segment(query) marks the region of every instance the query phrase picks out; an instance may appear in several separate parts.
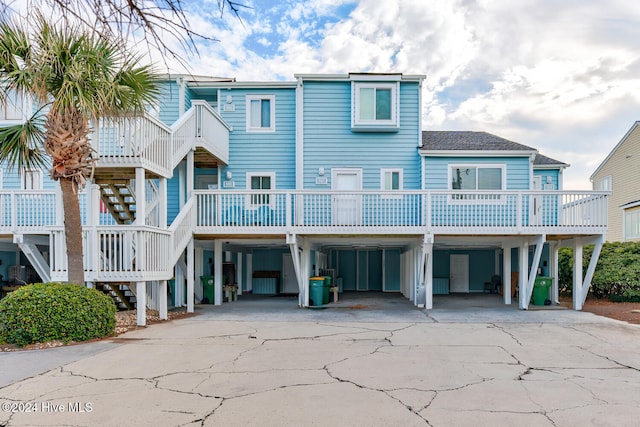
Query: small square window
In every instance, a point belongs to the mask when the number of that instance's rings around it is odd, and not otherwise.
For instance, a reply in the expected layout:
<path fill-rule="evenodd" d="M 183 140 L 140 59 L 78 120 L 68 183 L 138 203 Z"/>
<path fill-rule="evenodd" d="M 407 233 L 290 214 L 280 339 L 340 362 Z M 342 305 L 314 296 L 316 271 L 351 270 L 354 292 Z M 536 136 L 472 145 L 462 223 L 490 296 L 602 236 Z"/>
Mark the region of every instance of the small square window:
<path fill-rule="evenodd" d="M 275 96 L 271 95 L 263 96 L 251 95 L 247 97 L 246 127 L 248 132 L 275 132 Z"/>
<path fill-rule="evenodd" d="M 611 191 L 612 189 L 612 177 L 610 176 L 606 176 L 598 181 L 597 191 Z"/>
<path fill-rule="evenodd" d="M 353 96 L 352 103 L 352 128 L 356 131 L 396 131 L 399 124 L 398 109 L 399 100 L 398 98 L 399 92 L 397 83 L 354 83 L 352 85 Z"/>
<path fill-rule="evenodd" d="M 18 121 L 23 120 L 24 116 L 24 111 L 23 113 L 24 105 L 22 95 L 14 90 L 8 90 L 4 97 L 0 97 L 0 121 Z"/>
<path fill-rule="evenodd" d="M 275 173 L 269 172 L 264 173 L 247 173 L 247 187 L 251 190 L 270 190 L 275 188 Z M 269 193 L 265 193 L 263 194 L 251 194 L 248 203 L 250 209 L 255 209 L 261 206 L 267 206 L 274 208 L 272 205 L 274 201 Z"/>

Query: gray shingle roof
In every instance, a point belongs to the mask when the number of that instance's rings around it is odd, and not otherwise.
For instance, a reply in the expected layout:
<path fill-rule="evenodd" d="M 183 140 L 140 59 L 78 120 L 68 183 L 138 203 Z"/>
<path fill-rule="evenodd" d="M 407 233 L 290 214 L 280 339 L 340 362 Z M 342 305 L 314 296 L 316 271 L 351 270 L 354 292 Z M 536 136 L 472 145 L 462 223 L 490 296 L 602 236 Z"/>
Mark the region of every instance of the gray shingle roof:
<path fill-rule="evenodd" d="M 537 153 L 537 150 L 531 147 L 508 140 L 486 132 L 468 131 L 422 131 L 422 150 L 429 151 L 511 151 L 536 152 L 536 156 L 533 163 L 540 166 L 549 165 L 568 165 L 564 163 Z"/>
<path fill-rule="evenodd" d="M 535 149 L 494 135 L 486 132 L 464 131 L 423 131 L 422 136 L 423 150 L 437 150 L 486 151 L 536 151 Z"/>

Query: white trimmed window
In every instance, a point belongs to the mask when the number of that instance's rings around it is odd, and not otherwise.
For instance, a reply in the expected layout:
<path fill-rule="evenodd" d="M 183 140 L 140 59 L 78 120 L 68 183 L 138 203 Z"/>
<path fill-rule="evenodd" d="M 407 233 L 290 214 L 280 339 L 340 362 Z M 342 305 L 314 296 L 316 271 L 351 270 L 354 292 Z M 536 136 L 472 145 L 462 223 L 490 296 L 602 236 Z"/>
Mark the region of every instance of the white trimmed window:
<path fill-rule="evenodd" d="M 246 128 L 247 132 L 275 132 L 275 95 L 248 95 L 246 98 L 247 107 L 246 118 Z"/>
<path fill-rule="evenodd" d="M 624 240 L 635 240 L 640 239 L 640 205 L 633 208 L 623 211 L 624 221 Z"/>
<path fill-rule="evenodd" d="M 20 177 L 21 187 L 22 190 L 41 190 L 43 186 L 43 174 L 41 170 L 36 170 L 22 169 L 20 173 Z"/>
<path fill-rule="evenodd" d="M 399 126 L 399 83 L 364 83 L 352 82 L 352 91 L 353 95 L 352 106 L 352 127 L 356 130 L 360 129 L 367 130 L 391 130 Z"/>
<path fill-rule="evenodd" d="M 402 190 L 403 188 L 403 169 L 381 169 L 381 190 L 385 191 Z"/>
<path fill-rule="evenodd" d="M 599 191 L 611 191 L 612 189 L 612 178 L 610 175 L 598 180 L 597 189 Z"/>
<path fill-rule="evenodd" d="M 22 95 L 14 90 L 8 90 L 4 96 L 0 97 L 0 121 L 20 121 L 24 119 L 24 104 Z"/>
<path fill-rule="evenodd" d="M 252 190 L 271 190 L 276 188 L 275 176 L 275 172 L 247 172 L 247 189 Z M 264 193 L 266 194 L 251 194 L 249 198 L 248 205 L 249 209 L 256 209 L 261 206 L 268 206 L 275 210 L 275 200 L 270 194 Z"/>
<path fill-rule="evenodd" d="M 449 181 L 451 190 L 468 191 L 488 191 L 501 190 L 505 189 L 505 169 L 504 165 L 451 165 L 449 169 Z M 500 195 L 496 194 L 487 194 L 482 196 L 481 200 L 496 200 L 500 199 Z M 462 195 L 454 199 L 477 199 L 477 196 Z"/>

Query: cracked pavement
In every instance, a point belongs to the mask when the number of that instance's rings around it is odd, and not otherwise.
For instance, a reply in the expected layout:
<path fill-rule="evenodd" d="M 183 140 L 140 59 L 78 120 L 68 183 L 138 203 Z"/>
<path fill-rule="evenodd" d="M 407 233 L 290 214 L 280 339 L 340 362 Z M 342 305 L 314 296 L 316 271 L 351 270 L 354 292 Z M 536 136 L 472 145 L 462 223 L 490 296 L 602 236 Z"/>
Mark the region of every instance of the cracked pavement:
<path fill-rule="evenodd" d="M 160 324 L 125 334 L 94 353 L 85 351 L 72 361 L 1 388 L 1 403 L 38 403 L 38 412 L 0 412 L 0 426 L 44 425 L 85 426 L 103 425 L 170 426 L 281 426 L 285 425 L 378 426 L 447 426 L 454 425 L 581 426 L 586 425 L 637 426 L 640 419 L 640 327 L 584 313 L 565 310 L 520 311 L 511 307 L 418 310 L 400 298 L 385 297 L 383 301 L 361 309 L 304 310 L 293 307 L 289 301 L 268 301 L 269 307 L 238 303 L 196 308 L 198 316 Z M 69 403 L 91 403 L 91 411 L 70 412 Z M 65 412 L 51 412 L 51 408 L 61 404 Z M 10 363 L 22 363 L 14 355 Z M 0 354 L 0 362 L 9 361 Z"/>

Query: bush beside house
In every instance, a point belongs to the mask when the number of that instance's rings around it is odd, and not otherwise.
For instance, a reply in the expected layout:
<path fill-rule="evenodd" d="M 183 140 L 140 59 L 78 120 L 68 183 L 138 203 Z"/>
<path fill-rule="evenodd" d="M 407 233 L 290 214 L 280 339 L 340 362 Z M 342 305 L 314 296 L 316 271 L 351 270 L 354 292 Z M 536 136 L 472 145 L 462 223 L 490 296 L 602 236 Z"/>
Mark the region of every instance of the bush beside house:
<path fill-rule="evenodd" d="M 607 298 L 614 301 L 640 302 L 640 242 L 612 242 L 603 245 L 599 260 L 593 277 L 590 294 L 598 298 Z M 561 291 L 566 293 L 571 292 L 573 280 L 573 248 L 561 248 L 559 252 L 559 283 Z M 590 245 L 584 247 L 583 256 L 583 266 L 585 274 L 594 246 Z"/>
<path fill-rule="evenodd" d="M 0 342 L 23 346 L 33 343 L 60 340 L 66 343 L 73 341 L 79 342 L 114 334 L 116 308 L 112 299 L 97 290 L 78 285 L 55 283 L 38 283 L 22 287 L 0 300 Z"/>

